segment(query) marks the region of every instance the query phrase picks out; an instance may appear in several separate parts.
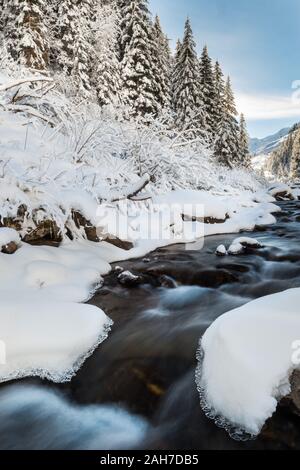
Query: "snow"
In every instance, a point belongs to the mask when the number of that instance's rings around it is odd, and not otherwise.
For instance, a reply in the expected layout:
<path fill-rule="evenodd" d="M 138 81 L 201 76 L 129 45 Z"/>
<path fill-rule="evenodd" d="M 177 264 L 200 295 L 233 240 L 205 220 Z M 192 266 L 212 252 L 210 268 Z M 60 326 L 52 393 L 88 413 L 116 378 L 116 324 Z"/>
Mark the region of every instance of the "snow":
<path fill-rule="evenodd" d="M 54 87 L 51 79 L 45 94 L 45 81 L 38 75 L 33 86 L 29 83 L 24 70 L 16 80 L 0 73 L 1 90 L 0 133 L 0 220 L 12 220 L 20 224 L 19 234 L 8 229 L 0 230 L 0 242 L 13 238 L 20 246 L 13 255 L 0 254 L 0 331 L 6 332 L 7 345 L 13 345 L 13 318 L 5 313 L 7 308 L 17 316 L 22 315 L 25 330 L 32 322 L 31 341 L 33 354 L 29 355 L 28 342 L 19 340 L 18 353 L 6 367 L 5 376 L 30 372 L 58 379 L 71 376 L 81 358 L 88 354 L 107 330 L 108 318 L 102 327 L 95 321 L 95 336 L 87 335 L 82 343 L 78 334 L 86 305 L 76 305 L 88 300 L 103 281 L 102 276 L 110 272 L 112 263 L 143 256 L 156 248 L 176 243 L 203 241 L 204 236 L 252 230 L 256 225 L 275 223 L 274 213 L 278 210 L 273 198 L 265 192 L 264 183 L 253 174 L 239 168 L 232 170 L 219 167 L 207 146 L 198 141 L 190 143 L 175 129 L 170 132 L 165 117 L 145 123 L 141 120 L 121 119 L 122 110 L 100 109 L 90 104 L 76 104 Z M 63 241 L 59 248 L 47 246 L 31 246 L 20 241 L 43 221 L 53 221 L 61 232 Z M 108 234 L 135 243 L 131 250 L 125 251 L 103 241 L 97 244 L 87 240 L 84 228 L 75 226 L 74 211 L 78 211 L 93 226 L 97 226 L 101 240 Z M 53 304 L 58 313 L 74 309 L 74 322 L 69 314 L 61 327 L 61 345 L 66 336 L 66 346 L 57 353 L 47 331 L 59 330 L 59 315 L 50 315 Z M 45 356 L 38 361 L 35 355 L 40 344 L 45 344 Z M 134 201 L 129 198 L 146 184 L 147 195 L 143 190 Z M 26 96 L 15 105 L 12 99 L 18 88 L 19 97 Z M 205 216 L 222 223 L 204 224 Z M 25 216 L 19 216 L 20 208 L 24 209 Z"/>
<path fill-rule="evenodd" d="M 231 244 L 227 251 L 225 246 L 224 245 L 220 245 L 216 250 L 216 255 L 222 256 L 229 255 L 238 255 L 244 252 L 246 247 L 258 248 L 262 247 L 261 246 L 260 242 L 254 238 L 246 237 L 237 237 Z"/>
<path fill-rule="evenodd" d="M 219 245 L 216 250 L 216 254 L 219 256 L 226 256 L 227 252 L 226 247 L 223 245 Z"/>
<path fill-rule="evenodd" d="M 293 197 L 293 192 L 291 188 L 286 184 L 282 183 L 278 183 L 278 184 L 273 185 L 268 189 L 268 193 L 273 197 L 277 197 L 275 196 L 281 193 L 286 193 L 287 196 L 289 196 Z"/>
<path fill-rule="evenodd" d="M 300 366 L 295 353 L 295 345 L 299 344 L 300 319 L 299 314 L 300 288 L 257 299 L 218 318 L 205 333 L 201 341 L 201 352 L 198 357 L 199 361 L 196 375 L 197 385 L 200 392 L 202 405 L 208 416 L 216 420 L 218 424 L 226 428 L 237 438 L 242 437 L 243 432 L 253 435 L 259 434 L 266 420 L 272 416 L 276 409 L 278 400 L 287 395 L 290 391 L 289 379 L 292 371 Z"/>
<path fill-rule="evenodd" d="M 118 275 L 118 279 L 121 284 L 132 283 L 134 283 L 138 281 L 140 277 L 135 275 L 129 271 L 124 271 Z"/>
<path fill-rule="evenodd" d="M 0 367 L 0 382 L 6 381 L 27 376 L 38 376 L 57 382 L 69 381 L 85 360 L 93 351 L 107 336 L 112 321 L 97 307 L 67 302 L 46 302 L 17 300 L 1 301 L 0 306 L 0 329 L 1 341 L 5 343 L 6 363 Z"/>
<path fill-rule="evenodd" d="M 228 208 L 222 201 L 222 199 L 206 191 L 186 190 L 177 190 L 154 198 L 154 204 L 165 204 L 171 206 L 180 205 L 184 211 L 184 215 L 192 217 L 194 215 L 195 207 L 200 206 L 200 210 L 203 206 L 203 217 L 209 217 L 221 220 L 225 220 L 227 214 Z"/>
<path fill-rule="evenodd" d="M 20 236 L 18 232 L 16 230 L 9 228 L 5 227 L 1 227 L 0 230 L 0 247 L 2 247 L 12 242 L 19 244 L 20 240 Z"/>
<path fill-rule="evenodd" d="M 254 238 L 246 237 L 240 237 L 236 239 L 234 243 L 239 243 L 243 246 L 247 246 L 254 247 L 258 248 L 262 246 L 261 245 L 259 241 Z"/>
<path fill-rule="evenodd" d="M 92 306 L 78 303 L 89 299 L 94 289 L 102 283 L 101 275 L 110 271 L 110 265 L 105 259 L 111 260 L 119 252 L 117 248 L 104 243 L 96 249 L 93 244 L 70 242 L 59 248 L 31 246 L 22 242 L 15 255 L 0 254 L 1 269 L 0 274 L 0 335 L 1 345 L 5 344 L 6 362 L 0 369 L 0 382 L 26 376 L 38 375 L 54 381 L 63 381 L 70 380 L 86 358 L 91 354 L 95 347 L 105 339 L 112 322 L 100 309 Z"/>
<path fill-rule="evenodd" d="M 235 243 L 232 243 L 228 250 L 228 254 L 231 255 L 236 255 L 241 254 L 244 250 L 244 248 L 242 244 L 237 242 L 233 242 Z"/>

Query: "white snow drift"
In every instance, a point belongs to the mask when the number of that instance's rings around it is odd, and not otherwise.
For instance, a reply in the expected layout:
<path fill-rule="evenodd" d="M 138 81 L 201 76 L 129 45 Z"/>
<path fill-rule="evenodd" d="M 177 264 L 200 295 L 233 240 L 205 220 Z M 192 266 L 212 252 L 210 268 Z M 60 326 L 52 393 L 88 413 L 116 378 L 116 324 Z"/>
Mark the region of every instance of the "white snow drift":
<path fill-rule="evenodd" d="M 16 243 L 17 245 L 20 241 L 20 237 L 19 233 L 15 230 L 10 228 L 5 227 L 1 227 L 0 230 L 0 248 L 12 242 Z"/>
<path fill-rule="evenodd" d="M 69 381 L 85 360 L 95 348 L 99 344 L 106 338 L 112 321 L 97 307 L 64 302 L 27 302 L 15 300 L 13 301 L 0 301 L 0 330 L 1 340 L 5 347 L 5 356 L 0 367 L 0 382 L 6 381 L 27 376 L 39 376 L 57 382 Z"/>
<path fill-rule="evenodd" d="M 201 397 L 202 405 L 209 416 L 215 419 L 217 423 L 238 434 L 242 431 L 255 435 L 259 434 L 266 420 L 271 417 L 276 409 L 278 400 L 290 392 L 289 378 L 293 370 L 300 367 L 300 313 L 299 309 L 300 301 L 300 289 L 292 289 L 284 292 L 258 299 L 228 313 L 217 319 L 206 332 L 202 339 L 196 378 Z"/>

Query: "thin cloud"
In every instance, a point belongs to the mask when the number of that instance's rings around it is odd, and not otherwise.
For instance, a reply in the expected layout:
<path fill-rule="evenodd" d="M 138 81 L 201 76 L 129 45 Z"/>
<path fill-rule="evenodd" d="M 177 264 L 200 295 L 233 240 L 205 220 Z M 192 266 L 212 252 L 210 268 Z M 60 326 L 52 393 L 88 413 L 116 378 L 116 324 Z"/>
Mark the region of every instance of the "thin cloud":
<path fill-rule="evenodd" d="M 296 90 L 288 96 L 253 95 L 243 94 L 237 94 L 237 106 L 239 112 L 243 112 L 248 120 L 267 120 L 287 118 L 295 118 L 300 120 L 300 92 Z"/>

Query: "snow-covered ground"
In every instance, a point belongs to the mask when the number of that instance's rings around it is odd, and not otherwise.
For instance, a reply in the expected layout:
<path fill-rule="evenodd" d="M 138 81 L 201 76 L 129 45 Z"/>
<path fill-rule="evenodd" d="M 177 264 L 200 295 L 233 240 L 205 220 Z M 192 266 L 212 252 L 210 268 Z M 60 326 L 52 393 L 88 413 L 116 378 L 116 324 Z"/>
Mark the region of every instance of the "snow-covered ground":
<path fill-rule="evenodd" d="M 244 432 L 254 435 L 259 434 L 266 420 L 272 416 L 276 409 L 278 400 L 290 392 L 290 385 L 289 381 L 292 371 L 300 368 L 300 322 L 299 313 L 300 289 L 292 289 L 282 293 L 276 294 L 255 300 L 218 318 L 206 332 L 201 341 L 201 347 L 199 355 L 199 364 L 196 375 L 197 384 L 200 392 L 202 405 L 207 414 L 220 425 L 226 428 L 236 437 L 241 437 Z"/>
<path fill-rule="evenodd" d="M 279 210 L 264 185 L 254 174 L 241 169 L 229 170 L 216 165 L 209 150 L 201 143 L 188 144 L 159 122 L 144 124 L 117 118 L 112 110 L 98 112 L 92 107 L 74 105 L 55 89 L 51 80 L 39 77 L 34 86 L 29 86 L 25 78 L 16 82 L 1 75 L 0 100 L 2 107 L 0 115 L 0 215 L 2 224 L 17 229 L 0 228 L 0 248 L 13 241 L 17 249 L 14 254 L 0 253 L 1 270 L 0 341 L 5 353 L 5 364 L 0 371 L 0 380 L 25 375 L 38 375 L 56 380 L 65 380 L 71 377 L 83 360 L 106 336 L 111 322 L 101 310 L 83 304 L 101 284 L 103 275 L 108 273 L 112 262 L 142 256 L 160 246 L 176 243 L 193 242 L 208 235 L 253 230 L 256 225 L 275 223 L 273 213 Z M 37 236 L 43 222 L 53 224 L 60 247 L 32 246 L 24 243 L 24 238 Z M 127 251 L 103 241 L 109 235 L 131 242 L 134 247 Z M 89 240 L 87 229 L 98 228 L 99 243 Z M 76 217 L 85 219 L 76 224 Z"/>

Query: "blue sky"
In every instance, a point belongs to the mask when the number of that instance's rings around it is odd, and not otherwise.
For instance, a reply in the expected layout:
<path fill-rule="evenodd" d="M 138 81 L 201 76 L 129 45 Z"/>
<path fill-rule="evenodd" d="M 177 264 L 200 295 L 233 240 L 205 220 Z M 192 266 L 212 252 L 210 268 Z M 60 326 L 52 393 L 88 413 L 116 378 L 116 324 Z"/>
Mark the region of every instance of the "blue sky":
<path fill-rule="evenodd" d="M 185 18 L 190 17 L 200 53 L 203 45 L 207 44 L 212 57 L 219 60 L 223 66 L 224 72 L 231 75 L 238 102 L 238 109 L 245 111 L 251 136 L 262 137 L 300 120 L 300 107 L 299 100 L 292 100 L 292 83 L 299 80 L 295 85 L 295 91 L 300 90 L 300 0 L 149 0 L 150 8 L 153 14 L 158 13 L 165 31 L 174 44 L 178 36 L 182 37 Z"/>

